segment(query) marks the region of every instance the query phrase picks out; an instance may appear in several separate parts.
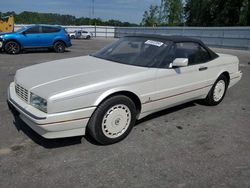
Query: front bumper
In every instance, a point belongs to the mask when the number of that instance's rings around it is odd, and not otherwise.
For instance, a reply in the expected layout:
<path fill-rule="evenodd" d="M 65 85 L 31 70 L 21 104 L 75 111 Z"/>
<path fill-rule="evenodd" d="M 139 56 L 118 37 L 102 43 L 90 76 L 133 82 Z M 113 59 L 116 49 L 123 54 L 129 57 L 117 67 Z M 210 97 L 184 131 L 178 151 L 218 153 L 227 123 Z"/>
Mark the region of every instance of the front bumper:
<path fill-rule="evenodd" d="M 77 110 L 52 114 L 47 114 L 42 112 L 30 105 L 25 102 L 16 95 L 14 83 L 11 83 L 8 92 L 8 101 L 14 109 L 20 113 L 20 118 L 30 127 L 36 132 L 42 136 L 46 138 L 58 138 L 85 135 L 86 127 L 91 116 L 95 109 L 95 107 L 86 108 Z"/>

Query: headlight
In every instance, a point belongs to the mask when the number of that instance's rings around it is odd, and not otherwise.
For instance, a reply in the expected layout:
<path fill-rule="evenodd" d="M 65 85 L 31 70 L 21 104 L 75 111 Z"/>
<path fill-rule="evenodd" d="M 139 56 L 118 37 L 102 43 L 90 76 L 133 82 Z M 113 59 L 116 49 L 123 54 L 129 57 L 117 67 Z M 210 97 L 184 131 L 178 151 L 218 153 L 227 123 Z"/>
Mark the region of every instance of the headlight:
<path fill-rule="evenodd" d="M 44 99 L 32 93 L 30 95 L 30 104 L 34 107 L 46 113 L 47 111 L 47 101 Z"/>

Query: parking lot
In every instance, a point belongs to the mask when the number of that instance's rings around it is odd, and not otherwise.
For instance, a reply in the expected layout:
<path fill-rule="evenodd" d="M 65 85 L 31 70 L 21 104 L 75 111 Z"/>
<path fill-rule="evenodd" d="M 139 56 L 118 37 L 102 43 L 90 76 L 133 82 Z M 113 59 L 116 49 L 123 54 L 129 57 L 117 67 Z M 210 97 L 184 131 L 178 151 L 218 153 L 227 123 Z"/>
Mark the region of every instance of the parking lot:
<path fill-rule="evenodd" d="M 189 103 L 156 113 L 138 122 L 128 137 L 123 141 L 114 145 L 104 146 L 96 145 L 89 137 L 78 137 L 61 139 L 47 140 L 38 135 L 10 112 L 6 103 L 7 87 L 12 82 L 17 69 L 31 65 L 53 60 L 90 54 L 113 41 L 115 39 L 94 39 L 92 40 L 75 40 L 72 47 L 63 54 L 45 51 L 37 51 L 27 52 L 17 55 L 10 55 L 0 52 L 0 187 L 91 187 L 95 188 L 126 187 L 177 187 L 181 188 L 190 187 L 237 187 L 241 188 L 250 187 L 250 57 L 250 51 L 214 49 L 215 51 L 237 55 L 240 60 L 240 67 L 243 73 L 243 78 L 238 84 L 228 91 L 224 100 L 220 105 L 213 107 L 205 106 L 196 102 Z"/>

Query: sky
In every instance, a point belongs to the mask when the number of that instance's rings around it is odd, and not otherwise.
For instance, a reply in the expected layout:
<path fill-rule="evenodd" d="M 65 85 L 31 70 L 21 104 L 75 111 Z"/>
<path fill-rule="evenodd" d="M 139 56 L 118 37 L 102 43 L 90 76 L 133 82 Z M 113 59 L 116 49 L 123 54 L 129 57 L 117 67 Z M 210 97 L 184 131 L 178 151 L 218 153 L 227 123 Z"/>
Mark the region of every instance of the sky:
<path fill-rule="evenodd" d="M 104 20 L 113 19 L 117 19 L 123 21 L 127 21 L 133 23 L 141 23 L 143 12 L 148 9 L 151 4 L 158 5 L 160 4 L 160 0 L 94 0 L 94 16 L 92 9 L 92 0 L 31 0 L 0 0 L 0 12 L 14 11 L 17 13 L 24 11 L 31 11 L 38 12 L 53 13 L 66 14 L 73 15 L 77 17 L 91 17 L 100 18 Z"/>

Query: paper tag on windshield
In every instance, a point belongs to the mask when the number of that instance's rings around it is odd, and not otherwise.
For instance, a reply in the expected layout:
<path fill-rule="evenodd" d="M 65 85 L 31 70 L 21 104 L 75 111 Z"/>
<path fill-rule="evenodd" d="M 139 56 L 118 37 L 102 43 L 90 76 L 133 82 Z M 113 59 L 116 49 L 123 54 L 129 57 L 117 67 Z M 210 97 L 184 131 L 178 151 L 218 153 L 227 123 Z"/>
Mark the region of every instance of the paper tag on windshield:
<path fill-rule="evenodd" d="M 148 40 L 144 43 L 147 44 L 156 46 L 161 47 L 164 43 L 157 41 L 152 40 Z"/>

